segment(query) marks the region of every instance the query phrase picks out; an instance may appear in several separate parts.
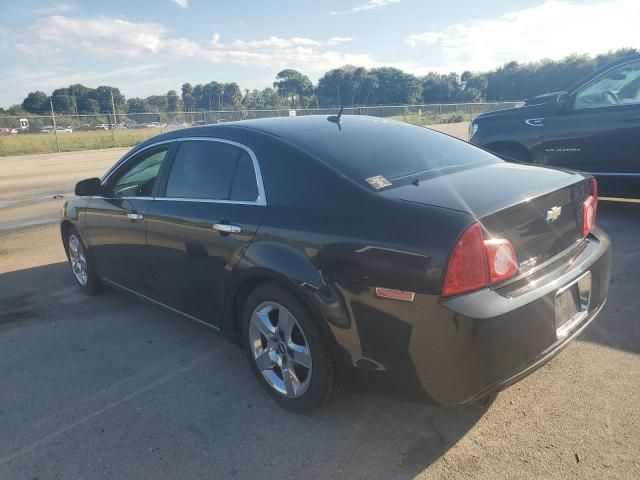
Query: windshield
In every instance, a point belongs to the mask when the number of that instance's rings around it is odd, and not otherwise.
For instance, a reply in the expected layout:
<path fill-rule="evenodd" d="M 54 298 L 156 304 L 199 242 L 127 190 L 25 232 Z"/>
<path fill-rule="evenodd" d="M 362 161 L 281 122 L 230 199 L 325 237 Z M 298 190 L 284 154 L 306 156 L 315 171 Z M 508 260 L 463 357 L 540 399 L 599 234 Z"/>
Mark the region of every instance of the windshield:
<path fill-rule="evenodd" d="M 355 181 L 378 190 L 409 182 L 415 179 L 488 162 L 500 162 L 498 158 L 467 143 L 422 127 L 412 126 L 397 122 L 374 119 L 367 121 L 350 122 L 348 117 L 343 117 L 340 127 L 329 124 L 324 128 L 312 129 L 296 133 L 295 142 L 310 153 L 341 171 Z"/>

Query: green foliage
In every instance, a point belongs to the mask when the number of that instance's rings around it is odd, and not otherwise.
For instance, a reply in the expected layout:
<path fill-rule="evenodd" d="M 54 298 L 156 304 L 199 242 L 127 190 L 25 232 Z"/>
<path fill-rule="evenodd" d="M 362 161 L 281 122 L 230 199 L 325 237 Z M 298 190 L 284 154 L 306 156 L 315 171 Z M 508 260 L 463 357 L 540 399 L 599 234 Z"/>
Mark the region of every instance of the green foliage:
<path fill-rule="evenodd" d="M 237 83 L 225 83 L 214 81 L 204 84 L 183 83 L 180 94 L 172 89 L 165 95 L 153 95 L 146 98 L 131 98 L 126 101 L 117 87 L 100 86 L 95 89 L 78 84 L 54 90 L 51 97 L 55 111 L 60 114 L 109 114 L 112 110 L 111 95 L 119 118 L 123 115 L 130 114 L 176 112 L 180 111 L 191 112 L 206 110 L 269 109 L 295 107 L 352 106 L 521 100 L 544 93 L 566 89 L 579 80 L 612 61 L 639 52 L 634 49 L 626 48 L 592 57 L 585 55 L 572 55 L 559 61 L 547 60 L 529 63 L 510 62 L 490 72 L 470 72 L 441 74 L 432 72 L 421 78 L 392 67 L 383 67 L 371 69 L 349 65 L 326 72 L 315 87 L 307 76 L 296 70 L 286 69 L 278 73 L 272 88 L 242 92 Z M 49 98 L 43 91 L 28 93 L 21 106 L 11 107 L 17 112 L 33 114 L 46 114 L 50 111 Z M 134 118 L 145 121 L 141 115 Z"/>
<path fill-rule="evenodd" d="M 30 92 L 25 99 L 22 104 L 22 108 L 28 112 L 34 114 L 44 113 L 49 110 L 49 103 L 47 95 L 44 92 L 38 91 L 34 92 Z"/>
<path fill-rule="evenodd" d="M 314 95 L 314 88 L 310 79 L 305 75 L 293 69 L 286 69 L 279 72 L 276 76 L 276 81 L 273 85 L 279 95 L 288 99 L 291 106 L 301 105 L 305 105 L 309 103 L 309 98 Z"/>

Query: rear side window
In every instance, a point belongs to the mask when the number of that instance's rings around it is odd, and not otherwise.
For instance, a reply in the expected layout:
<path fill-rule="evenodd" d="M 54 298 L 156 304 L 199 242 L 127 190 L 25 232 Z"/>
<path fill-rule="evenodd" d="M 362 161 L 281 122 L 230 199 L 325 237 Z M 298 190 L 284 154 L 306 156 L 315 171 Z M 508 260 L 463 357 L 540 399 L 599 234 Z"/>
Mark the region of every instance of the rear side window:
<path fill-rule="evenodd" d="M 255 201 L 258 196 L 258 191 L 253 163 L 251 158 L 247 152 L 243 150 L 241 155 L 238 161 L 231 188 L 230 199 L 236 201 Z"/>
<path fill-rule="evenodd" d="M 169 198 L 180 198 L 222 200 L 252 201 L 257 199 L 257 192 L 256 179 L 251 158 L 245 150 L 234 145 L 222 142 L 193 140 L 181 142 L 168 177 L 165 196 Z"/>

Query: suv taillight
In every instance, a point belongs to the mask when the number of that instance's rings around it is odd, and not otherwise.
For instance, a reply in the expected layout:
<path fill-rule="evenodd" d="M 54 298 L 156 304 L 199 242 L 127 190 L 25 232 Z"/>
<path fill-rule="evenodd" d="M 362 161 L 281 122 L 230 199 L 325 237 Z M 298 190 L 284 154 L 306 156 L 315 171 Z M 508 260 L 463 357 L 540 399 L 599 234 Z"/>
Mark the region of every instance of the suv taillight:
<path fill-rule="evenodd" d="M 595 225 L 597 209 L 598 197 L 597 183 L 594 177 L 591 181 L 591 194 L 584 200 L 582 207 L 582 234 L 585 238 L 589 234 Z"/>
<path fill-rule="evenodd" d="M 497 239 L 485 240 L 479 223 L 475 223 L 466 230 L 455 245 L 449 260 L 443 285 L 442 296 L 447 297 L 476 290 L 511 277 L 517 272 L 516 257 L 514 249 L 510 241 L 503 239 Z"/>

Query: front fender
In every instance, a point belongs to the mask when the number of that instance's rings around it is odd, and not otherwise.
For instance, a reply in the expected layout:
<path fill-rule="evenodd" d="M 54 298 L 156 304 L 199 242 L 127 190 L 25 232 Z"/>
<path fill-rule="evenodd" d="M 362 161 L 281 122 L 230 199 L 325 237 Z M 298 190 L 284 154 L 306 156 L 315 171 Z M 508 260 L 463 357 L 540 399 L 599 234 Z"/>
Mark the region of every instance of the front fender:
<path fill-rule="evenodd" d="M 81 238 L 85 245 L 88 245 L 87 239 L 84 230 L 83 214 L 87 207 L 90 201 L 90 197 L 76 197 L 65 202 L 62 208 L 60 221 L 61 233 L 64 233 L 64 229 L 66 225 L 73 226 L 78 233 L 80 234 Z"/>

